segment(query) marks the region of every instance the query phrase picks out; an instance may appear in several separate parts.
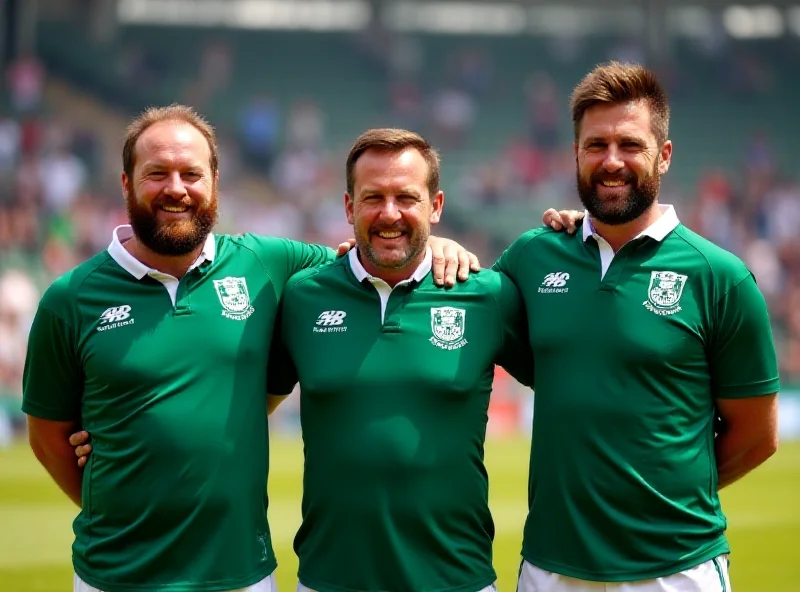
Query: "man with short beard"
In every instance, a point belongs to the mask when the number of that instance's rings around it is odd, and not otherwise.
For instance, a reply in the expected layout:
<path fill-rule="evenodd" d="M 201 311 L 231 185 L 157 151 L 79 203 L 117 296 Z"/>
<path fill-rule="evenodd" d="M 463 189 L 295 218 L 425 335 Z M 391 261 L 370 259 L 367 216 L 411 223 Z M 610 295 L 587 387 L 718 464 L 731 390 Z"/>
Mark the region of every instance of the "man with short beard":
<path fill-rule="evenodd" d="M 540 228 L 522 235 L 503 255 L 495 267 L 509 275 L 520 289 L 528 311 L 530 344 L 536 357 L 534 418 L 529 483 L 529 513 L 525 524 L 519 592 L 715 592 L 729 590 L 726 526 L 717 491 L 764 462 L 776 450 L 778 370 L 767 310 L 752 274 L 739 259 L 690 231 L 680 223 L 673 207 L 658 203 L 660 178 L 670 167 L 673 146 L 668 139 L 669 110 L 665 93 L 654 75 L 641 66 L 612 63 L 599 66 L 580 82 L 572 96 L 578 193 L 587 213 L 581 232 L 571 235 Z M 580 369 L 565 378 L 564 368 Z"/>
<path fill-rule="evenodd" d="M 521 298 L 509 277 L 486 269 L 448 291 L 437 289 L 431 278 L 431 255 L 425 244 L 432 224 L 439 223 L 444 201 L 437 154 L 423 138 L 406 130 L 376 129 L 365 132 L 355 141 L 346 163 L 345 209 L 358 245 L 345 257 L 326 267 L 296 274 L 286 286 L 269 369 L 271 393 L 287 393 L 299 379 L 304 459 L 302 522 L 294 543 L 299 559 L 299 591 L 493 592 L 496 575 L 492 565 L 493 524 L 488 504 L 488 481 L 482 457 L 495 363 L 502 365 L 521 382 L 530 386 L 533 368 Z"/>
<path fill-rule="evenodd" d="M 82 509 L 74 522 L 74 592 L 206 592 L 218 591 L 267 592 L 274 589 L 275 560 L 267 520 L 268 429 L 265 408 L 268 358 L 278 302 L 289 277 L 302 270 L 332 261 L 331 249 L 279 238 L 211 234 L 217 218 L 218 158 L 213 128 L 189 107 L 150 108 L 130 124 L 124 146 L 122 184 L 131 224 L 115 228 L 110 247 L 56 280 L 43 296 L 31 330 L 25 367 L 23 409 L 29 416 L 29 438 L 34 453 L 63 491 Z M 82 427 L 92 433 L 93 451 L 84 473 L 76 465 L 68 436 Z M 442 243 L 435 240 L 434 248 L 440 256 Z"/>

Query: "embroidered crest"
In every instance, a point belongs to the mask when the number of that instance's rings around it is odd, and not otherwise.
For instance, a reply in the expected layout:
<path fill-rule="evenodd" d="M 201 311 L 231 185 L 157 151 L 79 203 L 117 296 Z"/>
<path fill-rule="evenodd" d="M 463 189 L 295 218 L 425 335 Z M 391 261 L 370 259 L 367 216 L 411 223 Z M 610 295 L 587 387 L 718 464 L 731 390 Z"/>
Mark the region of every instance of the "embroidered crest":
<path fill-rule="evenodd" d="M 467 340 L 464 338 L 465 328 L 465 320 L 466 310 L 450 307 L 431 307 L 431 327 L 433 336 L 428 340 L 434 345 L 442 349 L 449 350 L 457 349 L 467 344 Z"/>
<path fill-rule="evenodd" d="M 241 277 L 227 277 L 221 280 L 214 280 L 214 286 L 223 309 L 221 314 L 226 317 L 233 320 L 245 320 L 254 312 L 254 308 L 251 303 L 246 283 L 245 278 Z"/>
<path fill-rule="evenodd" d="M 646 308 L 652 312 L 659 315 L 669 315 L 677 313 L 681 310 L 679 304 L 688 276 L 675 273 L 671 271 L 652 271 L 650 282 L 648 289 L 648 300 L 642 303 Z"/>

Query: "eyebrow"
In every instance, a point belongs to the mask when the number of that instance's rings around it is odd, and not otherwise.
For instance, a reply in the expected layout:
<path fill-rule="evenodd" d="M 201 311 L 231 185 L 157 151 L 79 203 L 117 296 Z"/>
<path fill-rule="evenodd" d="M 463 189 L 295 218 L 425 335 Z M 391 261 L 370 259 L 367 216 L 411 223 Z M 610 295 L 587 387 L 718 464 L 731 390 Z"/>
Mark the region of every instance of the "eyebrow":
<path fill-rule="evenodd" d="M 416 197 L 421 197 L 421 193 L 416 190 L 411 188 L 406 187 L 401 189 L 396 193 L 399 195 L 408 195 Z M 383 190 L 375 188 L 367 188 L 362 190 L 361 195 L 364 196 L 381 195 L 385 193 Z"/>
<path fill-rule="evenodd" d="M 620 143 L 630 142 L 642 145 L 647 145 L 647 142 L 643 139 L 635 136 L 629 135 L 624 135 L 619 138 Z M 597 142 L 602 143 L 608 143 L 608 141 L 605 137 L 597 136 L 593 136 L 586 139 L 583 143 L 584 145 L 593 143 Z"/>

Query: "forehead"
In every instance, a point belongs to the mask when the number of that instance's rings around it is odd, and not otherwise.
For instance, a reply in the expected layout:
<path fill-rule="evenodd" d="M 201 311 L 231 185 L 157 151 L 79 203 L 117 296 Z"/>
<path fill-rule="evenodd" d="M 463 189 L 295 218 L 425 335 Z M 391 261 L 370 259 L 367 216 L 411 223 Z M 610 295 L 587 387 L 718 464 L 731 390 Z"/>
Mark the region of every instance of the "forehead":
<path fill-rule="evenodd" d="M 210 161 L 210 147 L 208 142 L 201 132 L 191 124 L 175 121 L 164 121 L 153 124 L 142 133 L 135 146 L 135 156 L 138 164 L 143 164 L 148 162 L 175 161 L 200 161 L 206 164 Z"/>
<path fill-rule="evenodd" d="M 356 162 L 354 168 L 354 189 L 357 194 L 362 191 L 404 187 L 416 187 L 421 191 L 426 188 L 428 173 L 428 166 L 422 154 L 416 148 L 410 148 L 394 152 L 373 149 L 369 149 L 362 154 Z"/>
<path fill-rule="evenodd" d="M 651 125 L 651 111 L 649 105 L 643 101 L 632 101 L 618 104 L 598 104 L 586 110 L 583 116 L 580 127 L 580 137 L 611 137 L 617 135 L 653 136 Z"/>

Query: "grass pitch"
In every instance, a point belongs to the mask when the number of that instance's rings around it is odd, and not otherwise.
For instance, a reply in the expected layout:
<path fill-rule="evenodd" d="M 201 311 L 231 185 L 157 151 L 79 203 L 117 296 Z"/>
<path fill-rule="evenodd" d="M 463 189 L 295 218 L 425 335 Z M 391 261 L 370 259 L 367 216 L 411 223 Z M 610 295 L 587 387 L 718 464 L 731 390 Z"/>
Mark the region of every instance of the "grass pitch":
<path fill-rule="evenodd" d="M 723 492 L 723 507 L 729 519 L 729 536 L 733 551 L 731 558 L 732 584 L 735 592 L 797 592 L 800 588 L 800 560 L 797 552 L 800 539 L 800 442 L 783 444 L 777 455 L 752 474 Z M 72 588 L 72 571 L 70 563 L 71 523 L 76 511 L 45 474 L 25 445 L 21 444 L 0 452 L 0 592 L 70 592 Z M 499 575 L 498 585 L 501 592 L 514 590 L 519 561 L 522 528 L 526 510 L 528 440 L 524 438 L 488 441 L 487 449 L 492 509 L 496 524 L 495 565 Z M 302 464 L 302 449 L 298 440 L 273 439 L 270 488 L 271 505 L 269 517 L 279 563 L 278 574 L 279 591 L 295 591 L 297 562 L 291 546 L 293 535 L 299 523 Z"/>

